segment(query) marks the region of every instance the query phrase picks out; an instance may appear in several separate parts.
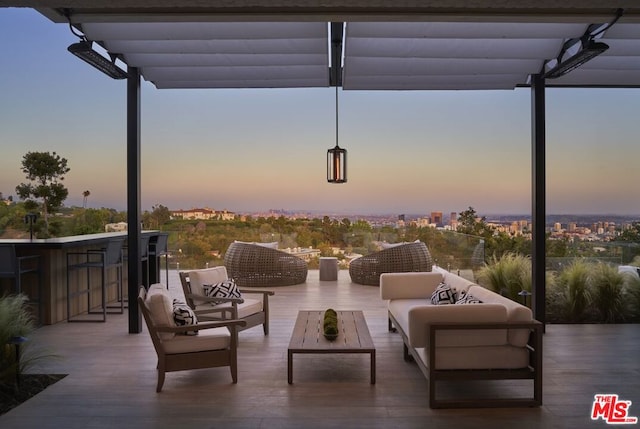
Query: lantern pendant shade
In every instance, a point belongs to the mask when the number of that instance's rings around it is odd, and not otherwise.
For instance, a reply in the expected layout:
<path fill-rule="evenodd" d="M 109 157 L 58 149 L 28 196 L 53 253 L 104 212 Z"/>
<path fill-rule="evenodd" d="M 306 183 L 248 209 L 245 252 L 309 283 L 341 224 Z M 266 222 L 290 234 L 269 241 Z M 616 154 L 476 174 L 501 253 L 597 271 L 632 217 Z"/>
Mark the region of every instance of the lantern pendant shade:
<path fill-rule="evenodd" d="M 336 143 L 335 147 L 327 151 L 327 181 L 330 183 L 343 183 L 347 182 L 346 167 L 347 169 L 347 150 L 339 147 Z"/>

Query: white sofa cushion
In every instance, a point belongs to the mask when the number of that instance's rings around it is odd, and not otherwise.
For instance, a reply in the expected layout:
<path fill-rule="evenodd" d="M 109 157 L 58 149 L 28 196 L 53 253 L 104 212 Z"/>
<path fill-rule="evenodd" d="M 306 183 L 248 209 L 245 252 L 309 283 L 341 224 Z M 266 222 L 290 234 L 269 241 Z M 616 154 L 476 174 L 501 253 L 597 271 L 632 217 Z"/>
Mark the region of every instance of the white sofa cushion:
<path fill-rule="evenodd" d="M 437 267 L 433 271 L 440 272 L 443 276 L 443 281 L 448 284 L 453 288 L 460 294 L 464 292 L 467 292 L 470 287 L 475 284 L 471 281 L 447 271 L 441 268 Z"/>
<path fill-rule="evenodd" d="M 468 292 L 485 303 L 497 303 L 503 305 L 507 311 L 507 321 L 511 323 L 525 322 L 523 323 L 532 322 L 533 318 L 531 309 L 512 300 L 478 285 L 475 285 L 469 288 Z M 530 331 L 525 329 L 511 329 L 509 332 L 508 340 L 511 345 L 523 347 L 529 342 Z"/>
<path fill-rule="evenodd" d="M 408 299 L 420 298 L 429 299 L 436 288 L 443 280 L 442 274 L 437 272 L 407 272 L 403 273 L 382 273 L 380 276 L 380 295 L 383 300 Z"/>
<path fill-rule="evenodd" d="M 498 304 L 481 304 L 477 305 L 457 305 L 439 306 L 429 305 L 412 307 L 408 312 L 408 330 L 403 331 L 407 334 L 410 347 L 428 347 L 429 326 L 433 323 L 467 323 L 471 324 L 484 323 L 502 323 L 507 321 L 507 312 L 505 306 Z M 457 347 L 507 345 L 507 329 L 488 329 L 486 330 L 448 331 L 438 332 L 436 338 L 437 347 Z"/>
<path fill-rule="evenodd" d="M 399 328 L 408 335 L 409 329 L 409 311 L 414 308 L 423 307 L 428 305 L 431 306 L 427 298 L 423 299 L 398 299 L 389 301 L 388 306 L 388 311 L 393 316 L 397 323 Z"/>

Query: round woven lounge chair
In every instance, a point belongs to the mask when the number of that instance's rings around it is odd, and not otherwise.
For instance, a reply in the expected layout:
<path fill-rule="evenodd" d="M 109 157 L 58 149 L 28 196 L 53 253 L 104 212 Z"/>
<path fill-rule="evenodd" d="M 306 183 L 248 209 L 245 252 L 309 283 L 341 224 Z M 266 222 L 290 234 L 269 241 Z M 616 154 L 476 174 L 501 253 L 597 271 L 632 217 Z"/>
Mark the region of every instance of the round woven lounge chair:
<path fill-rule="evenodd" d="M 243 287 L 261 287 L 294 285 L 306 282 L 308 268 L 307 263 L 302 259 L 279 250 L 255 244 L 238 242 L 230 243 L 224 257 L 224 262 L 230 278 L 234 279 L 237 285 Z"/>
<path fill-rule="evenodd" d="M 359 284 L 368 285 L 379 286 L 379 278 L 381 273 L 396 272 L 427 272 L 432 271 L 433 262 L 429 251 L 425 243 L 421 242 L 411 242 L 384 249 L 352 260 L 349 266 L 349 272 L 352 282 Z"/>

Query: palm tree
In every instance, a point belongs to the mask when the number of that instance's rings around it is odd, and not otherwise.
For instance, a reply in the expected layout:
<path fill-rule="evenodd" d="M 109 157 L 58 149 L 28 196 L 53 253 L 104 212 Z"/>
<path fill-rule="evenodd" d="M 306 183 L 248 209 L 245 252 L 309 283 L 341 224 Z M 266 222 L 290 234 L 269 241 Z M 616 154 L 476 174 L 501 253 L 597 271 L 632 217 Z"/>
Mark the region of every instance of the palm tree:
<path fill-rule="evenodd" d="M 83 208 L 86 208 L 87 199 L 90 194 L 90 192 L 89 190 L 85 190 L 83 193 Z"/>

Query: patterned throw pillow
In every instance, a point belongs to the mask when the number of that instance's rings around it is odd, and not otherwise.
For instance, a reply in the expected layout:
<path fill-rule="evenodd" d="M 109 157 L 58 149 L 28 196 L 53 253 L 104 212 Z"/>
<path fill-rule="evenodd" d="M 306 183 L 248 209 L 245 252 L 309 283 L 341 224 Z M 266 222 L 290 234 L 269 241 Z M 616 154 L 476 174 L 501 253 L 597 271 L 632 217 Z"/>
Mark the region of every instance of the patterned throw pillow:
<path fill-rule="evenodd" d="M 477 304 L 482 303 L 482 301 L 471 294 L 466 293 L 462 293 L 460 297 L 455 303 L 458 304 Z"/>
<path fill-rule="evenodd" d="M 435 305 L 453 304 L 456 303 L 456 290 L 449 285 L 443 282 L 441 282 L 434 291 L 431 297 L 431 303 Z"/>
<path fill-rule="evenodd" d="M 177 299 L 173 299 L 173 315 L 176 326 L 194 325 L 198 323 L 197 318 L 195 313 L 186 303 L 181 301 Z M 198 330 L 194 331 L 188 331 L 183 334 L 187 335 L 198 335 Z"/>
<path fill-rule="evenodd" d="M 203 285 L 204 292 L 207 297 L 212 298 L 241 298 L 241 293 L 233 279 L 227 279 L 225 281 L 213 284 L 207 284 Z"/>

